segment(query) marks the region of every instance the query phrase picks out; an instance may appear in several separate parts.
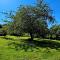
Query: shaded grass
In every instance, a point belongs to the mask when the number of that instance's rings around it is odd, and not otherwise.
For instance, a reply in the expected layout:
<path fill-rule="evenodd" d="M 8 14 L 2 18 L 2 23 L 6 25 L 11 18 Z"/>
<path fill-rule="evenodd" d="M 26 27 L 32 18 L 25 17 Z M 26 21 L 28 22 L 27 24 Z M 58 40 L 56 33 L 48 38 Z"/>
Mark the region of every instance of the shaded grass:
<path fill-rule="evenodd" d="M 0 39 L 0 60 L 60 60 L 60 42 L 59 41 L 51 40 L 43 39 L 45 40 L 41 39 L 43 40 L 36 38 L 33 40 L 35 41 L 30 41 L 30 39 L 28 40 L 29 37 L 23 37 L 25 38 L 21 37 L 9 36 L 5 36 L 7 37 L 2 37 Z M 9 39 L 10 37 L 12 39 Z M 9 38 L 7 39 L 5 38 Z"/>

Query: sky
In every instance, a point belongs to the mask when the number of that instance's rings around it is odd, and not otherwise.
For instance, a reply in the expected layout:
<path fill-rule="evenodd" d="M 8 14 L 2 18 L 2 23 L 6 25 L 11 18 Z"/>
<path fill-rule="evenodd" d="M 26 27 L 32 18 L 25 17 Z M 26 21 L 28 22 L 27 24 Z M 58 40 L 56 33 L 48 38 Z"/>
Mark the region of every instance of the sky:
<path fill-rule="evenodd" d="M 21 5 L 25 5 L 34 4 L 35 0 L 0 0 L 0 12 L 7 12 L 12 11 L 16 11 L 19 6 Z M 56 20 L 56 24 L 60 24 L 60 0 L 45 0 L 49 5 L 53 11 L 53 14 Z M 0 24 L 3 24 L 3 19 L 7 19 L 6 18 L 4 14 L 0 13 Z"/>

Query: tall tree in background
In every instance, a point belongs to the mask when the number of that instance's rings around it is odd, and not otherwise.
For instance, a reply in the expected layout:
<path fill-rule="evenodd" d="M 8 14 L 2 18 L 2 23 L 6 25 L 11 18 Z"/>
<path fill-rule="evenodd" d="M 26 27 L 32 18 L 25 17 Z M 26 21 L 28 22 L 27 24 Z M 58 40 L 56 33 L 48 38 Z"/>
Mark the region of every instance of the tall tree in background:
<path fill-rule="evenodd" d="M 10 18 L 13 19 L 13 23 L 15 23 L 13 25 L 15 30 L 19 31 L 17 32 L 22 32 L 20 31 L 27 33 L 29 33 L 31 37 L 31 40 L 33 40 L 34 36 L 34 34 L 41 34 L 39 35 L 44 36 L 44 34 L 46 34 L 48 28 L 46 27 L 48 27 L 47 22 L 47 21 L 52 22 L 54 22 L 54 19 L 51 12 L 52 12 L 52 11 L 48 5 L 49 4 L 47 4 L 42 0 L 37 0 L 37 3 L 33 6 L 26 6 L 20 7 L 14 15 L 10 15 Z"/>
<path fill-rule="evenodd" d="M 56 36 L 55 39 L 60 39 L 60 25 L 53 25 L 50 29 L 51 32 L 49 33 L 53 36 L 51 36 L 52 39 L 54 34 Z"/>

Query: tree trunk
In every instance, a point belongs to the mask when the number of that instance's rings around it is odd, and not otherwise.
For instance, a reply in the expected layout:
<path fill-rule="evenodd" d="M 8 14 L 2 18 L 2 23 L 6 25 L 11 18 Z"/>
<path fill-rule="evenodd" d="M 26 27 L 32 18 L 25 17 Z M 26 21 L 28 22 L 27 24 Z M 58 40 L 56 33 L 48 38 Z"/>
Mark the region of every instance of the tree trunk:
<path fill-rule="evenodd" d="M 34 37 L 32 33 L 30 33 L 31 39 L 32 41 Z"/>
<path fill-rule="evenodd" d="M 58 35 L 56 35 L 56 39 L 58 39 Z"/>
<path fill-rule="evenodd" d="M 52 39 L 52 34 L 50 34 L 50 39 Z"/>

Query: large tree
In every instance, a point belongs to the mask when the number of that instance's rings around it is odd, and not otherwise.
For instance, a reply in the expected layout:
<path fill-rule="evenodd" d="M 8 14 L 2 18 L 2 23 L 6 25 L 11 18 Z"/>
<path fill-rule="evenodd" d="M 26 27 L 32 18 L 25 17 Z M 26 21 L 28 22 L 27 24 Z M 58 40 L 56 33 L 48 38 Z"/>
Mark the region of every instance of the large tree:
<path fill-rule="evenodd" d="M 42 36 L 44 36 L 45 33 L 46 35 L 47 28 L 48 24 L 47 26 L 47 21 L 52 22 L 54 21 L 54 19 L 51 12 L 52 12 L 52 11 L 48 5 L 49 4 L 47 4 L 42 0 L 37 0 L 37 3 L 33 6 L 26 6 L 20 7 L 14 15 L 10 14 L 10 18 L 14 19 L 13 20 L 14 25 L 13 23 L 14 29 L 15 29 L 20 32 L 22 31 L 26 33 L 29 33 L 31 37 L 31 40 L 33 40 L 34 34 L 38 34 Z"/>

